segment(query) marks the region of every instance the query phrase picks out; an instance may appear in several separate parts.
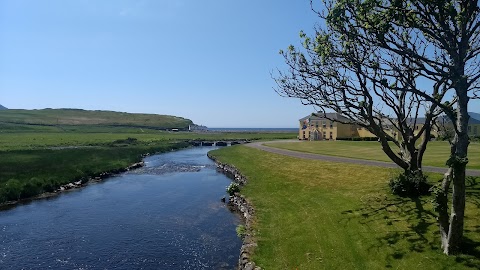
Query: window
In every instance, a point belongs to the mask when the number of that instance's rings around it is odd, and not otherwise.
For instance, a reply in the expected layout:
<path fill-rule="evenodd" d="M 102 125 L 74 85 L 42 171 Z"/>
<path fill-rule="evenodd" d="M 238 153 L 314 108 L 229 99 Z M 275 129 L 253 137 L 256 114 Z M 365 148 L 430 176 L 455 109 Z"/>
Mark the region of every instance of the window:
<path fill-rule="evenodd" d="M 326 128 L 326 121 L 322 121 L 322 127 L 325 128 Z"/>
<path fill-rule="evenodd" d="M 477 126 L 474 126 L 474 135 L 477 135 Z"/>
<path fill-rule="evenodd" d="M 316 126 L 317 129 L 319 127 L 319 123 L 317 122 L 315 122 Z"/>
<path fill-rule="evenodd" d="M 333 138 L 333 131 L 332 133 L 331 131 L 329 135 L 331 135 L 329 137 L 331 141 Z"/>
<path fill-rule="evenodd" d="M 468 128 L 468 132 L 471 132 L 471 126 L 469 124 Z"/>
<path fill-rule="evenodd" d="M 330 128 L 333 128 L 333 121 L 330 121 Z"/>
<path fill-rule="evenodd" d="M 324 130 L 323 135 L 323 139 L 327 138 L 326 137 L 326 132 Z"/>
<path fill-rule="evenodd" d="M 419 129 L 419 125 L 416 125 L 415 129 L 418 130 Z"/>

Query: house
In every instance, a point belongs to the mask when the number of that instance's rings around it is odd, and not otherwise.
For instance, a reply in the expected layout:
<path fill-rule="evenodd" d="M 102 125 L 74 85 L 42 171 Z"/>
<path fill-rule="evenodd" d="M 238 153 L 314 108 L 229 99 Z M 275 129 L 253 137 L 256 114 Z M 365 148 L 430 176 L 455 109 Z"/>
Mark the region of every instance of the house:
<path fill-rule="evenodd" d="M 299 120 L 299 134 L 298 138 L 302 140 L 332 140 L 358 138 L 377 138 L 371 132 L 338 113 L 314 113 Z M 382 124 L 386 133 L 398 140 L 401 140 L 400 133 L 392 124 L 385 119 Z M 415 134 L 417 134 L 421 130 L 425 123 L 425 118 L 408 119 L 408 124 L 412 127 Z M 438 127 L 434 126 L 432 129 L 431 134 L 432 138 L 438 137 Z M 472 126 L 472 134 L 475 129 L 480 135 L 480 125 L 477 127 Z M 330 119 L 335 120 L 337 121 L 331 121 Z"/>
<path fill-rule="evenodd" d="M 468 124 L 467 131 L 469 137 L 480 137 L 480 120 L 477 119 L 470 116 Z M 443 121 L 444 123 L 442 124 L 438 123 L 439 129 L 439 135 L 442 136 L 448 137 L 453 135 L 453 126 L 449 120 L 445 120 Z"/>
<path fill-rule="evenodd" d="M 479 137 L 480 135 L 480 120 L 476 119 L 472 117 L 470 117 L 468 127 L 468 135 L 472 137 Z"/>
<path fill-rule="evenodd" d="M 314 113 L 299 120 L 299 134 L 298 138 L 302 140 L 336 140 L 340 138 L 345 139 L 345 138 L 366 137 L 377 137 L 365 129 L 352 122 L 347 118 L 338 113 Z M 331 121 L 330 119 L 334 120 L 336 121 Z"/>

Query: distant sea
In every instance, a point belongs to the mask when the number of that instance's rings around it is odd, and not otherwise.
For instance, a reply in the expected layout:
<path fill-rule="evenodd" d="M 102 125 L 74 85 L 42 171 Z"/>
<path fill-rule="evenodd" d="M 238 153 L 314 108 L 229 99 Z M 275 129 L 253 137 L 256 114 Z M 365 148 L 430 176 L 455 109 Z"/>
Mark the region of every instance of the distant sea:
<path fill-rule="evenodd" d="M 271 133 L 278 132 L 298 132 L 298 128 L 208 128 L 208 131 L 227 132 L 273 132 Z"/>

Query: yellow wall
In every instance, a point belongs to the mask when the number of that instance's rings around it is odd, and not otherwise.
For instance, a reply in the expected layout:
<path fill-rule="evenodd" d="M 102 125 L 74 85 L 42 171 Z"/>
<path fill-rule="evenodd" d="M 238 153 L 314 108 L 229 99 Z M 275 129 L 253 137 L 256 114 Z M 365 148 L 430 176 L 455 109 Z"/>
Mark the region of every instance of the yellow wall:
<path fill-rule="evenodd" d="M 342 138 L 369 137 L 377 137 L 366 129 L 357 126 L 352 124 L 345 124 L 334 122 L 333 123 L 332 127 L 330 127 L 330 120 L 311 120 L 306 129 L 303 129 L 304 122 L 300 121 L 299 130 L 299 134 L 298 138 L 301 139 L 310 140 L 315 130 L 319 132 L 319 140 L 330 139 L 330 131 L 332 134 L 332 139 L 334 140 L 339 137 Z M 480 136 L 480 124 L 474 124 L 468 126 L 470 127 L 468 132 L 469 136 Z M 401 139 L 398 130 L 392 130 L 388 133 L 400 140 Z M 432 128 L 431 135 L 438 138 L 438 132 L 436 128 Z M 417 124 L 414 133 L 417 134 L 419 130 L 423 127 L 423 124 Z M 325 136 L 322 135 L 325 133 Z"/>
<path fill-rule="evenodd" d="M 468 131 L 468 135 L 471 136 L 480 136 L 480 124 L 472 124 L 470 125 L 469 126 Z"/>

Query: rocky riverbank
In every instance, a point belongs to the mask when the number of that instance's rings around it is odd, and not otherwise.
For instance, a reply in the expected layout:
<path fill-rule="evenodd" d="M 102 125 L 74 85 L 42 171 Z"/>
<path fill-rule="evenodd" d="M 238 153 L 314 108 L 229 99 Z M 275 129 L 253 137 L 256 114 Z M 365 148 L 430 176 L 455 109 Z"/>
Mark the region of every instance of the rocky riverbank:
<path fill-rule="evenodd" d="M 136 169 L 144 166 L 145 165 L 143 161 L 129 165 L 128 167 L 109 171 L 107 172 L 103 172 L 99 174 L 83 178 L 83 179 L 62 185 L 55 190 L 51 192 L 45 192 L 36 196 L 28 198 L 18 200 L 14 201 L 10 201 L 0 204 L 0 210 L 8 209 L 20 203 L 24 203 L 39 199 L 41 199 L 53 197 L 65 192 L 77 189 L 86 186 L 90 183 L 100 182 L 107 178 L 115 175 L 121 173 Z M 150 154 L 145 154 L 144 157 Z"/>
<path fill-rule="evenodd" d="M 243 243 L 240 252 L 238 265 L 238 269 L 245 270 L 261 270 L 261 268 L 254 263 L 251 259 L 254 249 L 257 245 L 255 241 L 252 226 L 255 210 L 244 196 L 236 193 L 229 197 L 228 203 L 234 211 L 238 211 L 241 215 L 245 224 L 246 232 L 243 238 Z M 218 170 L 225 174 L 235 182 L 242 186 L 247 184 L 247 178 L 243 175 L 240 172 L 235 166 L 220 162 L 213 156 L 207 153 L 207 156 L 217 164 L 217 170 Z"/>

